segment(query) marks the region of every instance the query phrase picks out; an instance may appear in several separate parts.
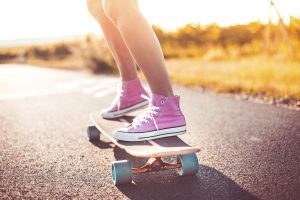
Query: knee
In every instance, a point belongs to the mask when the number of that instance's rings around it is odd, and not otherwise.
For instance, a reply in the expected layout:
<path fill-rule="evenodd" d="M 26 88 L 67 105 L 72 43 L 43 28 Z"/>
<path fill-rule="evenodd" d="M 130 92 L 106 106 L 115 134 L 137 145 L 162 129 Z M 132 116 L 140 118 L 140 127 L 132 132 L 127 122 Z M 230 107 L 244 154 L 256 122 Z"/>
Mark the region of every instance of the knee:
<path fill-rule="evenodd" d="M 128 17 L 133 11 L 137 9 L 137 5 L 136 0 L 103 0 L 103 8 L 106 15 L 110 18 L 113 23 L 118 24 L 119 21 L 125 17 Z"/>
<path fill-rule="evenodd" d="M 101 21 L 102 18 L 105 17 L 105 14 L 103 9 L 102 2 L 101 0 L 87 0 L 87 7 L 89 12 L 96 20 Z"/>

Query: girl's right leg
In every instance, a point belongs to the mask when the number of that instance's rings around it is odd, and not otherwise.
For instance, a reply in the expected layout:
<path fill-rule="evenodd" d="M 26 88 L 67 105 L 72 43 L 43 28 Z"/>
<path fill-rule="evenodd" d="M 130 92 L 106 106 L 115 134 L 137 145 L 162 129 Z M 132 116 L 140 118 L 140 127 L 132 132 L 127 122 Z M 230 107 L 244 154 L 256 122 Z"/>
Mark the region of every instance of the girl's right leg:
<path fill-rule="evenodd" d="M 103 110 L 101 114 L 103 118 L 110 118 L 108 119 L 119 117 L 126 114 L 131 111 L 145 106 L 149 103 L 141 97 L 142 94 L 148 96 L 148 94 L 143 87 L 137 75 L 136 66 L 135 61 L 129 51 L 119 31 L 107 16 L 104 12 L 101 0 L 87 0 L 88 10 L 97 21 L 100 25 L 103 31 L 104 36 L 118 67 L 122 80 L 121 86 L 117 95 L 109 108 Z"/>

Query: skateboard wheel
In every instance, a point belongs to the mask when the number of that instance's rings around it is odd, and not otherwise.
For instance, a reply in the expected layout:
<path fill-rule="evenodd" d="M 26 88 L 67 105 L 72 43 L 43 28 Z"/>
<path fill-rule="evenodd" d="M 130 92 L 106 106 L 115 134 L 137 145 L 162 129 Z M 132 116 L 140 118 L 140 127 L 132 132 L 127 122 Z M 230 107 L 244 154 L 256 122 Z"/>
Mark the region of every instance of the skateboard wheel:
<path fill-rule="evenodd" d="M 191 175 L 196 174 L 198 172 L 199 168 L 199 164 L 198 159 L 195 153 L 191 154 L 187 154 L 178 156 L 178 160 L 181 164 L 183 166 L 177 170 L 180 176 Z"/>
<path fill-rule="evenodd" d="M 94 126 L 87 126 L 87 132 L 89 140 L 90 141 L 94 141 L 99 140 L 100 136 L 100 131 Z"/>
<path fill-rule="evenodd" d="M 112 178 L 114 185 L 117 185 L 129 183 L 132 181 L 132 174 L 130 162 L 127 160 L 122 160 L 120 161 L 114 161 L 112 164 Z"/>

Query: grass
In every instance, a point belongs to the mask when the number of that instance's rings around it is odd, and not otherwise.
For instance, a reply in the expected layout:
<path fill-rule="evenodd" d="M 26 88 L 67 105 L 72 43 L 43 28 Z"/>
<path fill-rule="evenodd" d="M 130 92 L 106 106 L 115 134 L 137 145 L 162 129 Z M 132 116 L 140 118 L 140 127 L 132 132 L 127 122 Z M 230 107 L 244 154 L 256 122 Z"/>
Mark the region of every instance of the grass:
<path fill-rule="evenodd" d="M 261 95 L 267 96 L 273 98 L 290 98 L 294 100 L 300 100 L 300 62 L 284 60 L 280 60 L 265 56 L 255 56 L 252 57 L 223 61 L 206 61 L 202 59 L 172 59 L 167 61 L 168 69 L 171 79 L 173 82 L 189 86 L 201 87 L 220 92 L 244 94 Z"/>
<path fill-rule="evenodd" d="M 34 65 L 55 68 L 77 70 L 89 70 L 95 73 L 116 73 L 117 69 L 103 39 L 93 35 L 87 35 L 86 37 L 78 38 L 72 40 L 53 42 L 55 43 L 50 43 L 20 46 L 5 48 L 0 48 L 0 63 L 17 63 Z"/>

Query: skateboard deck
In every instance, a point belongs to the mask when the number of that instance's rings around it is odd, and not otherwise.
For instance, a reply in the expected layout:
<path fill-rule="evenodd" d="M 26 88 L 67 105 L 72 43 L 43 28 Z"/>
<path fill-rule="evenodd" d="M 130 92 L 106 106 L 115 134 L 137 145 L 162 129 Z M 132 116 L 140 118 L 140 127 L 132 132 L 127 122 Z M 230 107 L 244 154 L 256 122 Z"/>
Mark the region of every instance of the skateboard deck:
<path fill-rule="evenodd" d="M 119 141 L 113 138 L 113 132 L 115 129 L 124 127 L 131 123 L 134 117 L 135 116 L 125 116 L 117 119 L 111 120 L 103 119 L 99 113 L 100 112 L 95 112 L 90 114 L 90 119 L 99 131 L 113 143 L 133 156 L 138 157 L 150 158 L 161 157 L 174 156 L 178 155 L 194 153 L 200 151 L 200 149 L 196 147 L 191 146 L 187 144 L 177 136 L 167 137 L 153 140 L 133 142 Z"/>
<path fill-rule="evenodd" d="M 144 165 L 136 168 L 132 168 L 129 160 L 115 161 L 112 164 L 112 177 L 115 185 L 127 183 L 131 182 L 132 178 L 132 173 L 136 174 L 141 173 L 173 169 L 177 169 L 180 176 L 196 174 L 199 168 L 198 158 L 195 153 L 200 151 L 200 148 L 189 145 L 177 136 L 174 136 L 146 141 L 130 142 L 116 140 L 113 136 L 113 132 L 115 129 L 124 127 L 131 123 L 134 118 L 139 112 L 135 112 L 135 115 L 127 115 L 113 120 L 103 119 L 100 114 L 100 110 L 90 114 L 90 121 L 94 124 L 87 127 L 88 136 L 90 141 L 99 140 L 100 136 L 104 136 L 117 146 L 124 150 L 129 154 L 135 157 L 144 158 L 148 158 L 148 162 Z M 162 158 L 176 156 L 177 158 L 176 163 L 170 163 L 163 161 Z"/>

